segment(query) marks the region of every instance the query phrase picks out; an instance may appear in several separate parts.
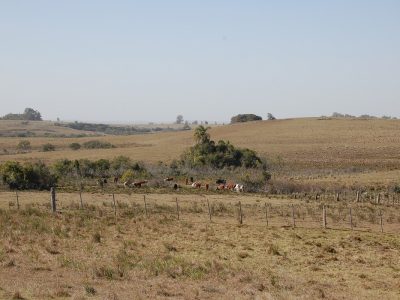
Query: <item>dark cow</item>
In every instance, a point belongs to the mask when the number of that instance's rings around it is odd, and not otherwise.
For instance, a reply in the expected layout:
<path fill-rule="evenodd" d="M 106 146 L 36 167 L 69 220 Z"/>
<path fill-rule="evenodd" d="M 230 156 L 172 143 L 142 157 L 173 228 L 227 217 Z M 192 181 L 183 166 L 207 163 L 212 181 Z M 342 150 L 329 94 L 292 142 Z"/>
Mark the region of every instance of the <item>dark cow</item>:
<path fill-rule="evenodd" d="M 133 184 L 134 187 L 139 187 L 139 189 L 142 185 L 147 183 L 147 181 L 145 180 L 141 181 L 135 182 Z"/>
<path fill-rule="evenodd" d="M 178 184 L 175 183 L 173 186 L 173 189 L 176 190 L 178 189 Z"/>
<path fill-rule="evenodd" d="M 172 177 L 168 177 L 163 180 L 166 182 L 172 181 L 175 179 Z"/>
<path fill-rule="evenodd" d="M 115 184 L 117 184 L 119 180 L 119 177 L 115 176 L 113 180 Z"/>
<path fill-rule="evenodd" d="M 208 192 L 209 188 L 209 184 L 207 182 L 205 185 L 205 188 Z"/>
<path fill-rule="evenodd" d="M 226 182 L 226 179 L 217 179 L 216 182 L 216 184 L 224 184 L 225 186 Z"/>

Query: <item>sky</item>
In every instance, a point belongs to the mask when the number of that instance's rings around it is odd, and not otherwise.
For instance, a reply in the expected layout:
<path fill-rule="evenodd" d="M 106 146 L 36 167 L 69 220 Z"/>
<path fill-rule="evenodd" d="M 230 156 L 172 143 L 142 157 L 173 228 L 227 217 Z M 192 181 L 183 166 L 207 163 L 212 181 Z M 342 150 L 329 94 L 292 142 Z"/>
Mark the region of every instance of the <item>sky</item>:
<path fill-rule="evenodd" d="M 241 113 L 254 113 L 265 118 L 269 111 L 278 118 L 284 118 L 329 115 L 336 112 L 358 115 L 364 114 L 400 116 L 400 1 L 352 1 L 348 0 L 324 1 L 269 1 L 243 0 L 161 1 L 43 0 L 0 0 L 0 114 L 22 112 L 26 106 L 39 110 L 45 119 L 54 119 L 102 122 L 173 122 L 178 114 L 182 114 L 185 120 L 201 120 L 228 122 L 232 116 Z"/>

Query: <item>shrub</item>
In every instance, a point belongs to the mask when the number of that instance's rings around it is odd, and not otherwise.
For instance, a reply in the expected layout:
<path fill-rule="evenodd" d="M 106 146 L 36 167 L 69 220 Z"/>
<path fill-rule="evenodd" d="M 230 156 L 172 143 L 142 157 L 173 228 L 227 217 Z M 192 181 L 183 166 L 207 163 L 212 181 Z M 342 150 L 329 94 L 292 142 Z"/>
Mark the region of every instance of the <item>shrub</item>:
<path fill-rule="evenodd" d="M 55 151 L 55 146 L 53 144 L 47 143 L 48 144 L 44 144 L 42 147 L 42 151 L 45 152 L 51 151 Z"/>
<path fill-rule="evenodd" d="M 258 116 L 254 114 L 240 114 L 231 118 L 231 124 L 242 122 L 257 121 L 262 120 L 262 117 Z"/>
<path fill-rule="evenodd" d="M 87 149 L 104 149 L 115 148 L 115 146 L 108 142 L 105 142 L 97 140 L 90 140 L 92 141 L 88 141 L 84 143 L 83 142 L 83 147 Z"/>
<path fill-rule="evenodd" d="M 73 150 L 78 150 L 82 147 L 81 146 L 79 143 L 73 142 L 75 143 L 72 143 L 68 146 Z"/>
<path fill-rule="evenodd" d="M 26 140 L 22 140 L 24 141 L 20 141 L 17 146 L 17 150 L 21 151 L 26 152 L 31 150 L 31 145 L 30 141 Z"/>

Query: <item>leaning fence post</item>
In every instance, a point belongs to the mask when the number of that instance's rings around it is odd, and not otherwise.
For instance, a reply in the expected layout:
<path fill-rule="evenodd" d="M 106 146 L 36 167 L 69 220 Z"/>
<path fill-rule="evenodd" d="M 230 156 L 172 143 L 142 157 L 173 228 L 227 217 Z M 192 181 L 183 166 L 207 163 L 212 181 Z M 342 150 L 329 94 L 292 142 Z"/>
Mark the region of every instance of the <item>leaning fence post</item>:
<path fill-rule="evenodd" d="M 352 214 L 352 208 L 350 207 L 349 209 L 350 223 L 351 230 L 353 230 Z"/>
<path fill-rule="evenodd" d="M 380 214 L 380 222 L 381 232 L 383 232 L 383 217 L 382 212 L 383 211 L 379 210 Z"/>
<path fill-rule="evenodd" d="M 378 193 L 376 199 L 376 204 L 380 204 L 380 193 Z"/>
<path fill-rule="evenodd" d="M 295 211 L 293 203 L 291 206 L 292 206 L 292 224 L 293 230 L 296 226 L 295 219 Z"/>
<path fill-rule="evenodd" d="M 147 210 L 146 195 L 143 195 L 144 202 L 145 214 L 147 218 L 148 216 Z"/>
<path fill-rule="evenodd" d="M 54 186 L 53 188 L 52 186 L 50 191 L 51 193 L 51 204 L 52 212 L 55 213 L 56 213 L 56 194 Z"/>
<path fill-rule="evenodd" d="M 338 192 L 336 195 L 336 201 L 340 201 L 340 197 Z"/>
<path fill-rule="evenodd" d="M 176 196 L 176 203 L 177 215 L 178 221 L 180 219 L 179 206 L 178 202 L 178 198 Z"/>
<path fill-rule="evenodd" d="M 19 202 L 19 198 L 18 191 L 16 191 L 16 198 L 17 208 L 19 211 L 20 207 Z"/>
<path fill-rule="evenodd" d="M 116 205 L 115 196 L 113 192 L 112 196 L 113 200 L 114 215 L 116 217 L 117 212 L 116 209 Z"/>
<path fill-rule="evenodd" d="M 265 204 L 265 215 L 267 227 L 268 227 L 269 224 L 268 219 L 268 208 L 266 202 Z"/>
<path fill-rule="evenodd" d="M 83 209 L 83 202 L 82 195 L 82 191 L 79 192 L 80 200 L 80 208 Z"/>
<path fill-rule="evenodd" d="M 356 202 L 359 202 L 360 200 L 360 191 L 357 191 L 356 198 Z"/>
<path fill-rule="evenodd" d="M 211 216 L 211 211 L 209 201 L 207 197 L 208 212 L 209 214 L 209 218 L 210 222 L 212 217 Z"/>
<path fill-rule="evenodd" d="M 239 200 L 239 220 L 240 224 L 243 224 L 243 219 L 242 210 L 241 203 Z"/>
<path fill-rule="evenodd" d="M 326 229 L 327 225 L 326 212 L 326 208 L 324 204 L 323 207 L 323 228 Z"/>

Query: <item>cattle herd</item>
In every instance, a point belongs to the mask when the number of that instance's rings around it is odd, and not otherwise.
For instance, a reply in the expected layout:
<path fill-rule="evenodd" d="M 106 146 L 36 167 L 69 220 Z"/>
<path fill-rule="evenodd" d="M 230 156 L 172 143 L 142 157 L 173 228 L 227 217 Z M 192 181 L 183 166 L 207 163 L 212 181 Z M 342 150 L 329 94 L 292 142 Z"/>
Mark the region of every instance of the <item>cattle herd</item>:
<path fill-rule="evenodd" d="M 215 182 L 215 189 L 220 191 L 225 190 L 235 191 L 239 193 L 244 191 L 244 187 L 242 184 L 230 182 L 227 182 L 226 179 L 217 179 Z M 208 191 L 210 188 L 210 183 L 204 183 L 200 181 L 195 181 L 193 177 L 189 177 L 191 178 L 186 178 L 185 182 L 185 186 L 191 187 L 195 189 L 199 189 L 203 188 Z M 147 180 L 135 181 L 129 180 L 122 183 L 125 188 L 139 188 L 147 184 L 148 182 Z M 168 177 L 163 179 L 164 182 L 170 182 L 171 186 L 174 190 L 178 190 L 181 186 L 176 182 L 175 178 L 171 177 Z M 106 178 L 101 178 L 96 183 L 102 187 L 108 182 Z M 119 182 L 119 177 L 114 177 L 113 182 L 118 185 Z"/>

